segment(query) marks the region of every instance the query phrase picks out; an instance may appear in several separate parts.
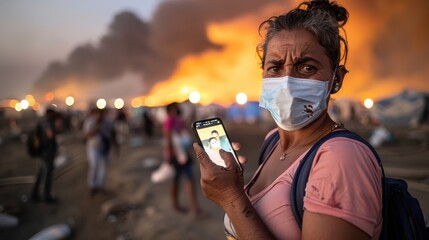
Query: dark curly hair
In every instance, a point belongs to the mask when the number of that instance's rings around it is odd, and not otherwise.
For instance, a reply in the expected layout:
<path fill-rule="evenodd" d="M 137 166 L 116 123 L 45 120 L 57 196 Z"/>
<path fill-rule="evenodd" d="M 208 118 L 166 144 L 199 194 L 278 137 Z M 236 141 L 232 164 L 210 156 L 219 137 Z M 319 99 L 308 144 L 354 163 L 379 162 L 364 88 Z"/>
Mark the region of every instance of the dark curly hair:
<path fill-rule="evenodd" d="M 268 42 L 270 41 L 275 34 L 283 30 L 293 30 L 304 29 L 314 34 L 321 46 L 325 49 L 326 53 L 330 60 L 332 65 L 332 69 L 335 69 L 340 63 L 342 59 L 345 66 L 348 54 L 348 46 L 346 33 L 343 27 L 346 23 L 349 15 L 347 10 L 335 2 L 331 2 L 328 0 L 312 0 L 314 1 L 303 2 L 296 8 L 283 15 L 270 17 L 270 18 L 261 23 L 258 30 L 260 35 L 264 28 L 266 31 L 264 41 L 258 45 L 257 50 L 259 56 L 261 60 L 261 66 L 264 67 L 265 60 Z M 340 33 L 340 28 L 343 32 L 344 37 Z M 343 45 L 343 49 L 341 48 L 341 44 Z"/>

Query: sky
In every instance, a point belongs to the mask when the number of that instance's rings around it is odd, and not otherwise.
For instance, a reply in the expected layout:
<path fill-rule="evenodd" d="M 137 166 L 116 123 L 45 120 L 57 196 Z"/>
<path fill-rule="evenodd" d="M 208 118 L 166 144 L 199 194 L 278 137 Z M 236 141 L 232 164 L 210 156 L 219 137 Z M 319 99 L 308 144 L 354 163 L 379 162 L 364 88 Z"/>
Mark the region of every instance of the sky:
<path fill-rule="evenodd" d="M 56 98 L 64 100 L 66 96 L 72 95 L 79 101 L 89 102 L 101 97 L 108 99 L 123 97 L 129 104 L 134 97 L 143 105 L 162 105 L 172 101 L 186 100 L 191 92 L 198 91 L 204 104 L 217 103 L 225 105 L 231 103 L 240 91 L 245 92 L 252 101 L 258 100 L 261 88 L 261 72 L 255 47 L 262 40 L 257 31 L 259 23 L 272 16 L 281 14 L 299 4 L 298 0 L 140 0 L 119 1 L 115 0 L 76 0 L 72 1 L 58 0 L 5 0 L 0 2 L 0 100 L 8 98 L 21 99 L 27 94 L 38 94 L 37 101 L 47 92 L 53 92 Z M 346 65 L 350 72 L 344 81 L 342 89 L 335 97 L 347 97 L 362 100 L 367 97 L 375 99 L 395 94 L 405 89 L 411 89 L 429 92 L 429 32 L 426 27 L 429 20 L 429 1 L 425 0 L 338 0 L 351 14 L 345 27 L 349 46 L 349 57 Z"/>
<path fill-rule="evenodd" d="M 76 46 L 89 42 L 95 42 L 104 34 L 114 15 L 119 12 L 129 9 L 142 19 L 149 20 L 161 0 L 129 0 L 125 1 L 109 0 L 75 0 L 71 1 L 65 0 L 5 0 L 0 2 L 0 99 L 9 98 L 23 98 L 26 93 L 31 93 L 32 85 L 50 62 L 64 59 Z"/>

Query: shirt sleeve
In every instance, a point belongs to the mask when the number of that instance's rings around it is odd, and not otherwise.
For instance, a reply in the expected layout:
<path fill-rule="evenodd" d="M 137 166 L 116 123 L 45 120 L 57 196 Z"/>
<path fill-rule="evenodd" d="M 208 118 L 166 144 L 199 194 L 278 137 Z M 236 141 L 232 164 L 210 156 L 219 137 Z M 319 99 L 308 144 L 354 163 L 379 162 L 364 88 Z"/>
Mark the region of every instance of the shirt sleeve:
<path fill-rule="evenodd" d="M 304 208 L 311 212 L 337 217 L 349 222 L 362 230 L 371 236 L 376 235 L 380 230 L 382 218 L 381 214 L 382 200 L 382 172 L 377 160 L 368 147 L 364 144 L 354 140 L 343 138 L 336 138 L 326 142 L 320 147 L 318 152 L 315 157 L 306 188 L 306 194 L 304 198 Z"/>

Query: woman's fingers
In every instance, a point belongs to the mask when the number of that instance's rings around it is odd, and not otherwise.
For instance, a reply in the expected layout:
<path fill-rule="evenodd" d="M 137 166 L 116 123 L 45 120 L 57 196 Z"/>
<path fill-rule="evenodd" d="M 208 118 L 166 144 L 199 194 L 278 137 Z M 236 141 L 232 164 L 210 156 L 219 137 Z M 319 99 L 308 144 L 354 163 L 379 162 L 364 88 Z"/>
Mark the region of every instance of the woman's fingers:
<path fill-rule="evenodd" d="M 206 152 L 204 150 L 199 144 L 195 143 L 193 145 L 194 150 L 196 154 L 196 158 L 198 159 L 200 163 L 204 168 L 208 168 L 214 165 L 215 165 L 210 159 Z"/>
<path fill-rule="evenodd" d="M 235 151 L 239 151 L 241 148 L 241 144 L 237 142 L 232 142 L 232 146 Z M 247 163 L 247 158 L 241 155 L 238 155 L 238 159 L 241 164 L 243 164 Z"/>
<path fill-rule="evenodd" d="M 238 155 L 238 159 L 241 164 L 246 164 L 248 160 L 247 159 L 247 158 L 241 155 Z"/>
<path fill-rule="evenodd" d="M 235 151 L 239 151 L 241 148 L 241 144 L 237 142 L 232 142 L 232 146 Z"/>
<path fill-rule="evenodd" d="M 240 164 L 236 162 L 235 158 L 232 153 L 227 151 L 221 150 L 220 149 L 220 153 L 219 151 L 221 158 L 225 161 L 226 167 L 227 165 L 226 169 L 242 169 L 242 167 L 238 166 Z M 238 159 L 241 164 L 241 161 L 245 162 L 247 161 L 244 157 L 240 156 L 239 155 Z"/>

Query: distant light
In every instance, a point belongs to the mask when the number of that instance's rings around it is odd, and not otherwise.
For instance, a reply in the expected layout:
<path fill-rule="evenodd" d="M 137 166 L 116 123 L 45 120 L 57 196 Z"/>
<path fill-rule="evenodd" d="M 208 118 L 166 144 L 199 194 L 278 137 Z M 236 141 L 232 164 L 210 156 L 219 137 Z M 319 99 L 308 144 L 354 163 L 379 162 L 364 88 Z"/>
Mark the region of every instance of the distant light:
<path fill-rule="evenodd" d="M 201 96 L 199 92 L 197 91 L 192 91 L 189 95 L 189 100 L 190 102 L 195 104 L 200 102 L 201 98 Z"/>
<path fill-rule="evenodd" d="M 241 92 L 242 93 L 238 93 L 236 96 L 236 102 L 241 105 L 243 105 L 247 103 L 247 99 L 248 99 L 246 94 Z"/>
<path fill-rule="evenodd" d="M 47 92 L 44 96 L 45 100 L 48 102 L 52 101 L 53 100 L 55 96 L 53 92 Z"/>
<path fill-rule="evenodd" d="M 20 102 L 16 100 L 10 100 L 9 103 L 9 107 L 14 108 L 15 108 L 16 104 L 17 104 Z"/>
<path fill-rule="evenodd" d="M 21 100 L 20 104 L 21 108 L 25 110 L 26 109 L 29 107 L 29 102 L 28 101 L 24 99 L 25 100 Z"/>
<path fill-rule="evenodd" d="M 133 99 L 132 98 L 131 105 L 133 108 L 137 108 L 141 106 L 142 106 L 142 100 L 138 97 L 137 97 Z"/>
<path fill-rule="evenodd" d="M 364 101 L 364 106 L 368 109 L 372 108 L 374 104 L 373 100 L 369 98 L 366 98 Z"/>
<path fill-rule="evenodd" d="M 31 106 L 34 108 L 32 109 L 36 111 L 40 110 L 40 104 L 36 102 L 34 105 L 35 106 Z"/>
<path fill-rule="evenodd" d="M 33 96 L 29 94 L 30 95 L 26 95 L 25 98 L 29 103 L 29 107 L 30 105 L 31 107 L 35 105 L 36 102 L 34 97 Z"/>
<path fill-rule="evenodd" d="M 21 111 L 23 110 L 21 104 L 20 103 L 16 103 L 14 107 L 16 111 L 20 112 Z"/>
<path fill-rule="evenodd" d="M 104 109 L 106 107 L 107 103 L 105 99 L 101 98 L 97 100 L 96 105 L 99 109 Z"/>
<path fill-rule="evenodd" d="M 67 98 L 66 96 L 65 102 L 67 106 L 72 106 L 73 105 L 75 101 L 73 97 L 72 96 L 68 96 Z"/>
<path fill-rule="evenodd" d="M 124 106 L 124 100 L 122 98 L 118 98 L 116 99 L 115 99 L 114 103 L 114 107 L 117 109 L 122 109 Z"/>

